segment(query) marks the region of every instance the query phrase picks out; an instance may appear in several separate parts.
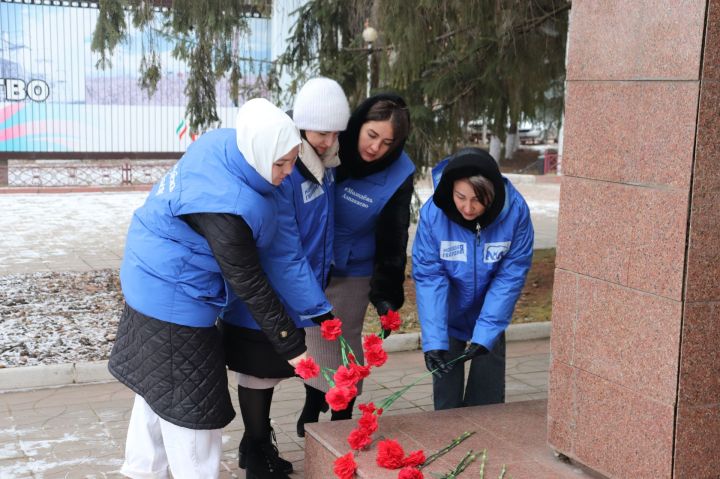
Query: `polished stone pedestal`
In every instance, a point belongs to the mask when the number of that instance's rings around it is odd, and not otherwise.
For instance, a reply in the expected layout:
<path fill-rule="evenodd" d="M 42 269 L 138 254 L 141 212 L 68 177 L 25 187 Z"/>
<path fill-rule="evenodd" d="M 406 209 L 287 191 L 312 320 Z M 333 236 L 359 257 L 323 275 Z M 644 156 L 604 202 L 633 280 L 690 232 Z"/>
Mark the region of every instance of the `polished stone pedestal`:
<path fill-rule="evenodd" d="M 507 468 L 506 477 L 517 479 L 529 479 L 598 478 L 602 477 L 577 465 L 561 461 L 547 444 L 546 421 L 546 400 L 536 400 L 496 405 L 399 415 L 385 415 L 380 418 L 379 429 L 374 435 L 375 441 L 368 450 L 355 453 L 358 466 L 357 478 L 396 479 L 399 471 L 383 469 L 376 465 L 377 440 L 384 438 L 399 440 L 406 453 L 421 449 L 429 455 L 445 446 L 464 431 L 476 431 L 473 436 L 423 470 L 425 477 L 431 478 L 434 472 L 446 472 L 455 467 L 469 450 L 480 451 L 487 449 L 488 458 L 485 469 L 485 479 L 498 479 L 503 463 Z M 334 459 L 351 451 L 345 438 L 356 425 L 357 419 L 347 421 L 327 422 L 307 425 L 305 452 L 305 478 L 334 478 L 332 470 Z M 460 477 L 479 477 L 480 461 L 475 461 Z"/>
<path fill-rule="evenodd" d="M 563 157 L 551 340 L 552 355 L 548 404 L 548 442 L 560 452 L 610 477 L 640 479 L 718 479 L 720 472 L 720 306 L 720 133 L 720 0 L 667 1 L 573 0 L 570 16 L 567 64 Z"/>

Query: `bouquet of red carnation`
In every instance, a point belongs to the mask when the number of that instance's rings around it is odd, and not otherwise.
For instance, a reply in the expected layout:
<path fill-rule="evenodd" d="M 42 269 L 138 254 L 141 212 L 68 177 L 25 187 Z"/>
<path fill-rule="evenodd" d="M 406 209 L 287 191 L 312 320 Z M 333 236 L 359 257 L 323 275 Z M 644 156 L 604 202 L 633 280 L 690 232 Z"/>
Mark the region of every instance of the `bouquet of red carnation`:
<path fill-rule="evenodd" d="M 398 331 L 401 325 L 401 320 L 398 312 L 393 310 L 389 310 L 385 315 L 381 315 L 380 318 L 381 326 L 383 331 L 381 332 L 380 336 L 383 340 L 386 336 L 386 331 Z"/>

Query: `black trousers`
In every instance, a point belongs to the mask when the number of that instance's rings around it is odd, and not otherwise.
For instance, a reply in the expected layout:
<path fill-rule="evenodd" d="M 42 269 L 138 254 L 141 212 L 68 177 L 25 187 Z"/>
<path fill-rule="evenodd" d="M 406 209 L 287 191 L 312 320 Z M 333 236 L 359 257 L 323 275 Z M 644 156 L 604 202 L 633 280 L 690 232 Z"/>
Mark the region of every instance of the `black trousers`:
<path fill-rule="evenodd" d="M 439 410 L 456 408 L 461 407 L 503 403 L 505 399 L 505 370 L 506 362 L 505 337 L 504 332 L 488 354 L 479 356 L 470 361 L 467 382 L 465 386 L 465 363 L 456 363 L 450 372 L 439 378 L 433 377 L 433 389 L 434 409 Z M 460 355 L 467 346 L 466 342 L 450 337 L 448 360 Z"/>

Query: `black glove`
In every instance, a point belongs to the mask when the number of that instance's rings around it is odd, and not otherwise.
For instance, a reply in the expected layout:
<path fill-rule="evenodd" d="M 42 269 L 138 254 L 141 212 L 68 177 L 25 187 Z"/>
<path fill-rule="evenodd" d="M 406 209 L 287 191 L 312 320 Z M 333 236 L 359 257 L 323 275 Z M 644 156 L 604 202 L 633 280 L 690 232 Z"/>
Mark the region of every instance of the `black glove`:
<path fill-rule="evenodd" d="M 312 319 L 310 320 L 319 325 L 324 321 L 334 319 L 335 315 L 332 311 L 327 312 L 321 315 L 314 317 L 310 318 Z"/>
<path fill-rule="evenodd" d="M 424 353 L 425 362 L 427 370 L 433 372 L 434 370 L 433 376 L 440 377 L 451 370 L 451 366 L 448 366 L 445 361 L 445 356 L 448 351 L 442 350 L 431 350 Z"/>
<path fill-rule="evenodd" d="M 376 309 L 378 317 L 386 315 L 389 311 L 393 309 L 392 305 L 386 301 L 381 301 L 376 305 Z M 387 338 L 391 333 L 392 331 L 388 329 L 383 329 L 383 334 L 384 332 L 383 338 Z"/>
<path fill-rule="evenodd" d="M 463 354 L 465 358 L 464 361 L 467 361 L 481 355 L 487 354 L 490 351 L 482 345 L 475 343 L 471 343 L 466 349 Z"/>
<path fill-rule="evenodd" d="M 377 312 L 378 316 L 382 316 L 387 314 L 388 312 L 389 311 L 394 309 L 392 306 L 389 302 L 382 300 L 384 301 L 379 301 L 375 307 L 376 307 Z"/>

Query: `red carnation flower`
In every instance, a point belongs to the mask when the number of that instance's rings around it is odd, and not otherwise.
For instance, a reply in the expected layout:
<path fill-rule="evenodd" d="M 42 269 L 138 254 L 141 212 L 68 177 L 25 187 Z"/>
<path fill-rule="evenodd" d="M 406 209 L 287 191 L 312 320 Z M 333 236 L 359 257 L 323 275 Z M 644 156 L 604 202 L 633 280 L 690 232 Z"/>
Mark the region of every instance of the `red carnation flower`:
<path fill-rule="evenodd" d="M 361 417 L 358 421 L 358 426 L 362 429 L 366 431 L 370 434 L 378 430 L 378 417 L 371 411 L 364 410 Z"/>
<path fill-rule="evenodd" d="M 352 431 L 348 437 L 348 442 L 351 448 L 355 450 L 360 450 L 365 448 L 371 444 L 372 440 L 371 433 L 364 429 L 360 428 Z"/>
<path fill-rule="evenodd" d="M 295 373 L 303 379 L 308 379 L 312 378 L 317 377 L 320 371 L 320 367 L 316 364 L 312 357 L 308 357 L 299 361 L 295 369 Z"/>
<path fill-rule="evenodd" d="M 410 467 L 404 467 L 400 472 L 397 479 L 424 479 L 423 473 L 418 469 Z"/>
<path fill-rule="evenodd" d="M 375 335 L 366 335 L 363 339 L 363 349 L 365 350 L 378 348 L 382 348 L 382 339 Z"/>
<path fill-rule="evenodd" d="M 365 355 L 366 363 L 370 366 L 376 367 L 380 367 L 386 363 L 388 357 L 386 352 L 382 348 L 378 348 L 373 350 L 365 351 Z"/>
<path fill-rule="evenodd" d="M 333 470 L 337 478 L 342 479 L 351 479 L 355 476 L 355 472 L 357 468 L 357 464 L 355 463 L 353 454 L 354 453 L 350 452 L 345 455 L 340 457 L 335 460 Z"/>
<path fill-rule="evenodd" d="M 347 408 L 349 403 L 357 394 L 357 389 L 355 386 L 349 387 L 339 387 L 337 386 L 330 389 L 325 396 L 326 401 L 333 411 L 340 411 Z"/>
<path fill-rule="evenodd" d="M 350 363 L 350 367 L 355 373 L 358 377 L 359 379 L 363 379 L 369 376 L 370 374 L 370 366 L 367 366 L 359 365 L 355 363 Z"/>
<path fill-rule="evenodd" d="M 367 412 L 372 413 L 376 410 L 376 408 L 373 402 L 368 402 L 370 403 L 363 403 L 358 405 L 358 409 L 363 412 Z"/>
<path fill-rule="evenodd" d="M 340 386 L 345 387 L 353 386 L 361 379 L 358 372 L 355 369 L 340 365 L 337 370 L 333 377 L 336 386 Z"/>
<path fill-rule="evenodd" d="M 397 311 L 389 310 L 386 315 L 382 315 L 380 318 L 381 324 L 383 329 L 388 330 L 396 331 L 400 328 L 401 324 L 399 313 Z"/>
<path fill-rule="evenodd" d="M 332 341 L 337 339 L 338 337 L 342 335 L 342 321 L 338 318 L 333 318 L 335 319 L 323 321 L 320 326 L 321 330 L 321 334 L 324 339 Z"/>
<path fill-rule="evenodd" d="M 363 341 L 363 347 L 365 355 L 366 364 L 370 366 L 379 367 L 383 365 L 387 360 L 387 353 L 382 348 L 382 339 L 375 335 L 367 335 Z"/>
<path fill-rule="evenodd" d="M 389 439 L 378 442 L 378 450 L 376 462 L 379 466 L 389 469 L 398 469 L 403 467 L 404 450 L 397 441 L 390 439 Z"/>
<path fill-rule="evenodd" d="M 424 453 L 421 449 L 416 451 L 412 452 L 404 459 L 403 464 L 404 466 L 415 467 L 419 466 L 425 462 L 426 458 Z"/>

